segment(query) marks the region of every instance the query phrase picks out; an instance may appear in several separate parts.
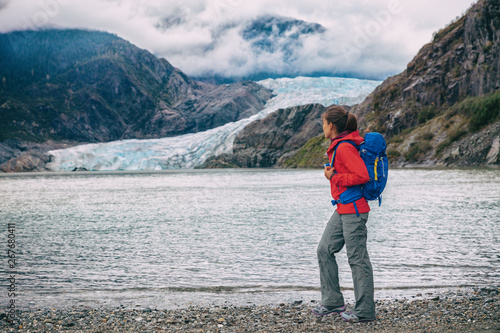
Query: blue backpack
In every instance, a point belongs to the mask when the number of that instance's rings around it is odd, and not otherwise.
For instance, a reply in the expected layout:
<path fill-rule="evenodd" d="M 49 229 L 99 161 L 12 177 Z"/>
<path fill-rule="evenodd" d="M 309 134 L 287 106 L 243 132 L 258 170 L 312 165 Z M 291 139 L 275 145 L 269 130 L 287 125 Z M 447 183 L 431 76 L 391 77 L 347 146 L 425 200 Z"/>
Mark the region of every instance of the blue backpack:
<path fill-rule="evenodd" d="M 332 167 L 338 146 L 342 143 L 346 142 L 351 144 L 360 151 L 360 155 L 367 168 L 370 180 L 366 183 L 362 185 L 358 185 L 349 187 L 340 195 L 339 200 L 331 200 L 334 206 L 339 203 L 346 204 L 353 203 L 358 217 L 359 215 L 355 202 L 363 197 L 367 200 L 379 200 L 380 207 L 382 199 L 381 195 L 386 186 L 388 175 L 388 159 L 386 153 L 386 143 L 384 137 L 379 133 L 373 132 L 365 134 L 364 140 L 358 147 L 355 142 L 348 140 L 339 142 L 335 148 L 332 156 L 331 165 Z"/>

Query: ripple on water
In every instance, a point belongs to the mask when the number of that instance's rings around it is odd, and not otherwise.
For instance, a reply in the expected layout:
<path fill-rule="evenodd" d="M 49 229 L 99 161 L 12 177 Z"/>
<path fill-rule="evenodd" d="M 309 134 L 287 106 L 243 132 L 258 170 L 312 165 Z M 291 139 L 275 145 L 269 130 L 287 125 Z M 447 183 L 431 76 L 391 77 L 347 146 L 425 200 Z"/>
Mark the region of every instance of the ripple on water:
<path fill-rule="evenodd" d="M 329 202 L 329 189 L 320 171 L 286 170 L 198 170 L 182 172 L 45 175 L 0 178 L 0 219 L 16 223 L 19 257 L 19 271 L 22 276 L 22 298 L 36 301 L 37 306 L 62 302 L 85 302 L 96 299 L 92 292 L 102 300 L 121 302 L 139 297 L 152 298 L 158 303 L 166 304 L 168 299 L 219 299 L 267 301 L 271 297 L 319 297 L 319 276 L 316 257 L 316 246 L 333 209 Z M 381 208 L 373 203 L 368 224 L 370 255 L 374 269 L 377 290 L 413 290 L 500 283 L 499 199 L 500 171 L 471 169 L 467 170 L 392 170 Z M 353 288 L 350 272 L 343 250 L 338 256 L 342 287 Z"/>

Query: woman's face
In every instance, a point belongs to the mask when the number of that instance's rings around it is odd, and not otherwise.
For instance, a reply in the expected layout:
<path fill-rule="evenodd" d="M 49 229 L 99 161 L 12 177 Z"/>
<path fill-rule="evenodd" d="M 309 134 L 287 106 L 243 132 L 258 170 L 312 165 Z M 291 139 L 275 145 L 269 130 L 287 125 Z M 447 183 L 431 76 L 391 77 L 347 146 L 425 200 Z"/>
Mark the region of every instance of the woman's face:
<path fill-rule="evenodd" d="M 338 135 L 338 134 L 336 131 L 336 129 L 333 123 L 328 122 L 325 118 L 322 119 L 323 123 L 323 129 L 325 137 L 325 138 L 329 138 L 332 139 Z"/>

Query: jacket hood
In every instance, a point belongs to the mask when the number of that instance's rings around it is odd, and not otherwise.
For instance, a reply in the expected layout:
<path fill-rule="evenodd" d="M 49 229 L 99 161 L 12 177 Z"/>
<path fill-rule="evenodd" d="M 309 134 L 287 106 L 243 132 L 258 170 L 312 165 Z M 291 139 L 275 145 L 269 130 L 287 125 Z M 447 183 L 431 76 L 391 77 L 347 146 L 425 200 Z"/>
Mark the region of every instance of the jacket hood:
<path fill-rule="evenodd" d="M 352 132 L 346 136 L 338 139 L 333 140 L 330 146 L 327 151 L 327 153 L 331 152 L 339 142 L 344 141 L 352 141 L 359 145 L 364 141 L 364 138 L 361 137 L 358 130 Z"/>

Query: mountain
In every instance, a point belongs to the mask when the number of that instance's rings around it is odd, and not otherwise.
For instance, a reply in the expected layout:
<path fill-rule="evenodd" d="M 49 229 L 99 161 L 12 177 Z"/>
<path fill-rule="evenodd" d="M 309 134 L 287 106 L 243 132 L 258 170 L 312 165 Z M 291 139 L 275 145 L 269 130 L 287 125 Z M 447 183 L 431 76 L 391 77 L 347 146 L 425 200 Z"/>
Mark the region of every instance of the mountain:
<path fill-rule="evenodd" d="M 495 0 L 479 0 L 465 16 L 436 33 L 432 42 L 424 46 L 401 74 L 388 78 L 379 86 L 360 104 L 353 106 L 351 112 L 357 115 L 362 131 L 378 131 L 384 134 L 388 142 L 388 152 L 392 166 L 422 165 L 499 165 L 500 152 L 500 38 L 500 4 Z M 205 160 L 205 167 L 235 166 L 250 167 L 260 166 L 299 167 L 317 167 L 323 163 L 323 155 L 329 142 L 322 137 L 319 116 L 325 107 L 316 104 L 288 108 L 281 106 L 277 112 L 271 113 L 250 124 L 235 136 L 232 154 L 225 154 Z M 210 145 L 210 140 L 205 140 L 206 146 L 196 141 L 197 151 L 186 145 L 188 153 L 195 161 L 197 153 L 204 154 Z M 59 163 L 64 163 L 76 151 L 68 149 Z M 100 144 L 94 154 L 94 161 L 102 160 Z M 215 155 L 231 147 L 229 143 L 221 148 L 212 148 Z M 176 150 L 171 152 L 181 162 L 186 158 Z M 114 163 L 113 155 L 106 151 L 105 160 Z M 91 148 L 77 152 L 83 159 Z M 36 164 L 36 159 L 24 163 Z M 194 144 L 197 139 L 193 136 L 190 142 Z M 21 151 L 27 147 L 17 147 Z M 220 132 L 220 137 L 227 134 Z"/>
<path fill-rule="evenodd" d="M 498 146 L 500 110 L 500 3 L 496 0 L 479 0 L 463 17 L 436 33 L 432 42 L 424 46 L 408 65 L 405 71 L 384 81 L 365 101 L 354 108 L 365 129 L 383 132 L 389 140 L 389 148 L 392 164 L 403 165 L 409 163 L 440 164 L 447 165 L 477 165 L 498 163 Z"/>
<path fill-rule="evenodd" d="M 260 111 L 271 96 L 271 91 L 253 82 L 244 82 L 228 85 L 214 85 L 193 80 L 167 61 L 139 48 L 112 34 L 94 31 L 49 29 L 38 31 L 22 31 L 0 34 L 0 146 L 0 164 L 29 150 L 43 150 L 43 142 L 58 148 L 61 143 L 98 142 L 134 138 L 158 138 L 202 131 L 248 117 Z"/>
<path fill-rule="evenodd" d="M 258 58 L 265 54 L 274 57 L 279 56 L 279 65 L 268 69 L 259 68 L 254 72 L 248 75 L 235 77 L 215 75 L 206 75 L 195 78 L 205 82 L 225 83 L 246 80 L 251 80 L 255 81 L 269 78 L 292 77 L 303 74 L 302 68 L 298 68 L 294 62 L 298 54 L 304 47 L 304 41 L 311 36 L 322 36 L 327 30 L 323 26 L 317 23 L 300 20 L 294 18 L 268 15 L 264 15 L 255 18 L 251 20 L 228 24 L 224 24 L 213 31 L 211 35 L 213 41 L 211 45 L 207 46 L 205 51 L 209 51 L 214 49 L 220 41 L 222 36 L 229 33 L 233 30 L 237 31 L 243 41 L 248 42 L 250 46 L 250 51 Z M 325 73 L 308 73 L 308 77 L 314 74 L 318 76 Z M 170 23 L 173 19 L 168 20 Z"/>
<path fill-rule="evenodd" d="M 499 144 L 500 138 L 500 2 L 496 0 L 479 0 L 464 16 L 436 33 L 432 42 L 424 46 L 408 65 L 406 70 L 398 75 L 388 78 L 369 95 L 363 103 L 353 106 L 352 112 L 357 115 L 362 131 L 375 131 L 383 133 L 388 141 L 388 155 L 393 166 L 416 165 L 454 165 L 459 166 L 500 164 Z M 312 140 L 304 150 L 322 144 L 318 137 Z"/>
<path fill-rule="evenodd" d="M 320 35 L 326 32 L 326 29 L 318 23 L 312 23 L 292 18 L 271 16 L 268 15 L 259 17 L 249 22 L 243 29 L 241 33 L 244 40 L 251 42 L 252 49 L 256 53 L 282 54 L 282 59 L 284 63 L 289 63 L 296 49 L 303 48 L 303 38 L 313 35 Z"/>

